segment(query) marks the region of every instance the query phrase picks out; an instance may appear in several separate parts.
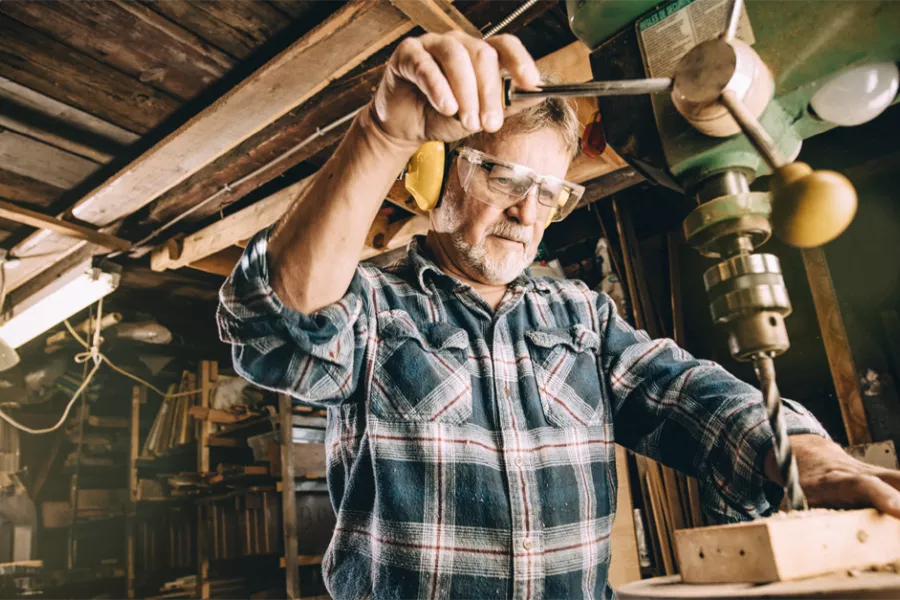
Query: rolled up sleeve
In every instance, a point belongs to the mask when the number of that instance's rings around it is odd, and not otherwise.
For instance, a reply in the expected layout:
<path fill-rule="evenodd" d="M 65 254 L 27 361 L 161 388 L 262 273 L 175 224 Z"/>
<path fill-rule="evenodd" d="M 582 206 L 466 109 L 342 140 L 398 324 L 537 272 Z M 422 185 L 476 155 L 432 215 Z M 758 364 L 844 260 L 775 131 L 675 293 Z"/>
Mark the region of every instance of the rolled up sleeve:
<path fill-rule="evenodd" d="M 324 405 L 336 405 L 349 399 L 356 387 L 366 340 L 368 295 L 369 287 L 358 269 L 346 294 L 338 301 L 311 314 L 304 314 L 285 306 L 270 284 L 267 250 L 268 230 L 263 230 L 252 239 L 234 270 L 220 290 L 217 317 L 220 338 L 231 345 L 234 368 L 239 374 L 260 387 L 289 394 L 303 401 Z"/>
<path fill-rule="evenodd" d="M 764 476 L 764 460 L 773 444 L 773 435 L 760 391 L 730 374 L 718 364 L 695 358 L 668 339 L 651 340 L 644 332 L 635 330 L 619 316 L 612 301 L 602 293 L 598 300 L 603 346 L 601 358 L 613 406 L 615 435 L 617 442 L 671 467 L 697 477 L 700 483 L 705 512 L 720 522 L 740 521 L 770 514 L 780 503 L 783 491 Z M 820 423 L 798 403 L 785 399 L 784 412 L 789 435 L 810 433 L 828 437 Z"/>

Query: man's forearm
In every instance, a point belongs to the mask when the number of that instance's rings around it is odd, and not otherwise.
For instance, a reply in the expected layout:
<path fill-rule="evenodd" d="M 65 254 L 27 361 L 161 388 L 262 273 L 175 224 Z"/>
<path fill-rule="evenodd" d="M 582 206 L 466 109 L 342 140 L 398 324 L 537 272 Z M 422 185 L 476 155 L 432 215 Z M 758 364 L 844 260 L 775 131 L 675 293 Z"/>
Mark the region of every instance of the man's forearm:
<path fill-rule="evenodd" d="M 311 184 L 277 225 L 269 243 L 270 280 L 275 291 L 286 305 L 295 310 L 308 314 L 339 300 L 345 293 L 352 279 L 368 231 L 387 192 L 416 147 L 389 139 L 370 119 L 367 106 L 352 124 L 337 150 L 317 174 Z"/>

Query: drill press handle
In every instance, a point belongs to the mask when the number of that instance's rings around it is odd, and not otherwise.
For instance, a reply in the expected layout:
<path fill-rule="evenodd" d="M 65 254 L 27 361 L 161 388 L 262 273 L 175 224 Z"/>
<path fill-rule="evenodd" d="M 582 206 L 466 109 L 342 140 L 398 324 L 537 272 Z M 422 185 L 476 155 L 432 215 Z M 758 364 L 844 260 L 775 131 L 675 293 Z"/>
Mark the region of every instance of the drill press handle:
<path fill-rule="evenodd" d="M 848 227 L 856 213 L 857 195 L 852 183 L 843 175 L 834 171 L 822 170 L 815 171 L 806 163 L 794 162 L 777 169 L 772 178 L 770 185 L 772 213 L 771 220 L 774 233 L 785 242 L 798 248 L 809 248 L 822 245 L 836 238 Z"/>
<path fill-rule="evenodd" d="M 788 163 L 775 143 L 756 118 L 731 91 L 724 91 L 721 97 L 722 104 L 728 109 L 747 137 L 774 172 L 770 185 L 772 213 L 770 218 L 774 233 L 787 244 L 802 248 L 809 248 L 822 245 L 834 239 L 846 230 L 855 215 L 857 204 L 857 194 L 852 184 L 845 176 L 833 171 L 813 171 L 810 166 L 802 162 Z"/>

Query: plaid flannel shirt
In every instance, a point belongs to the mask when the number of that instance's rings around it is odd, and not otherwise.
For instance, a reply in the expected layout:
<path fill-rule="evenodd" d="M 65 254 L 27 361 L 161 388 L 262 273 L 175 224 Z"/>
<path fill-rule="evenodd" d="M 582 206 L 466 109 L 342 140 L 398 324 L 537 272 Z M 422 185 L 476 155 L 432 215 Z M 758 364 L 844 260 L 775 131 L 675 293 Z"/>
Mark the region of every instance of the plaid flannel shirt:
<path fill-rule="evenodd" d="M 360 264 L 343 299 L 312 314 L 303 315 L 283 305 L 269 284 L 266 231 L 257 234 L 221 291 L 218 321 L 222 339 L 232 344 L 235 369 L 254 384 L 329 408 L 327 435 L 328 483 L 338 522 L 322 567 L 327 585 L 334 598 L 503 598 L 528 599 L 613 597 L 607 578 L 617 487 L 614 441 L 698 478 L 705 511 L 721 522 L 767 515 L 780 498 L 780 490 L 765 481 L 761 466 L 773 439 L 759 392 L 710 361 L 695 359 L 668 339 L 653 340 L 626 324 L 607 295 L 594 293 L 581 282 L 523 275 L 510 284 L 506 297 L 495 312 L 468 286 L 442 272 L 428 257 L 422 240 L 413 240 L 407 258 L 387 269 Z M 786 417 L 791 433 L 825 431 L 799 404 L 787 402 Z"/>

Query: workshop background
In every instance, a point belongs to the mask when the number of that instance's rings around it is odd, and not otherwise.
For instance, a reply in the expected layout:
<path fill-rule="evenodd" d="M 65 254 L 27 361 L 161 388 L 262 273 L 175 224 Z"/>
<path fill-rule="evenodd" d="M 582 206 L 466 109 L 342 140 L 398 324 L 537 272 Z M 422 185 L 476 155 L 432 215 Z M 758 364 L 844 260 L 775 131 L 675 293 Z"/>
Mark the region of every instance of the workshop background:
<path fill-rule="evenodd" d="M 369 101 L 393 49 L 406 36 L 458 28 L 480 36 L 498 29 L 518 36 L 543 67 L 565 81 L 645 76 L 633 23 L 601 34 L 605 44 L 575 37 L 569 20 L 579 1 L 413 0 L 334 2 L 319 0 L 114 0 L 102 2 L 2 0 L 0 12 L 0 335 L 14 350 L 0 348 L 0 410 L 30 429 L 57 429 L 37 436 L 0 421 L 0 594 L 4 597 L 250 598 L 325 597 L 320 564 L 335 523 L 325 481 L 324 412 L 250 386 L 234 375 L 227 346 L 218 341 L 214 317 L 219 287 L 253 234 L 277 220 L 334 150 L 354 112 Z M 792 348 L 776 360 L 779 391 L 811 409 L 837 441 L 863 458 L 897 468 L 895 445 L 900 443 L 900 209 L 896 180 L 900 165 L 900 109 L 893 105 L 865 125 L 832 128 L 804 141 L 799 159 L 818 169 L 838 170 L 855 185 L 859 200 L 856 217 L 844 234 L 822 248 L 799 250 L 772 238 L 763 250 L 779 256 L 793 311 L 785 321 Z M 758 386 L 750 364 L 732 359 L 724 332 L 712 320 L 702 274 L 714 263 L 686 243 L 682 223 L 699 201 L 667 176 L 649 98 L 614 104 L 585 98 L 576 100 L 583 125 L 592 125 L 568 177 L 587 186 L 582 204 L 568 219 L 548 228 L 536 272 L 577 279 L 612 296 L 628 319 L 654 337 L 671 336 L 696 356 L 717 360 L 741 378 Z M 618 447 L 620 487 L 610 580 L 614 585 L 679 571 L 672 540 L 674 530 L 704 525 L 696 481 Z M 894 23 L 894 37 L 881 44 L 894 64 L 900 57 L 897 2 L 782 2 L 750 1 L 746 8 L 755 32 L 761 58 L 798 74 L 840 36 L 845 46 L 875 44 L 882 30 L 838 27 L 839 22 Z M 411 237 L 426 232 L 428 220 L 398 181 L 373 224 L 361 259 L 384 265 L 402 256 Z M 834 20 L 803 30 L 773 30 L 779 4 Z M 808 51 L 787 57 L 762 42 L 789 37 Z M 715 5 L 725 12 L 725 0 L 681 0 L 659 6 Z M 763 177 L 751 189 L 767 190 Z"/>

